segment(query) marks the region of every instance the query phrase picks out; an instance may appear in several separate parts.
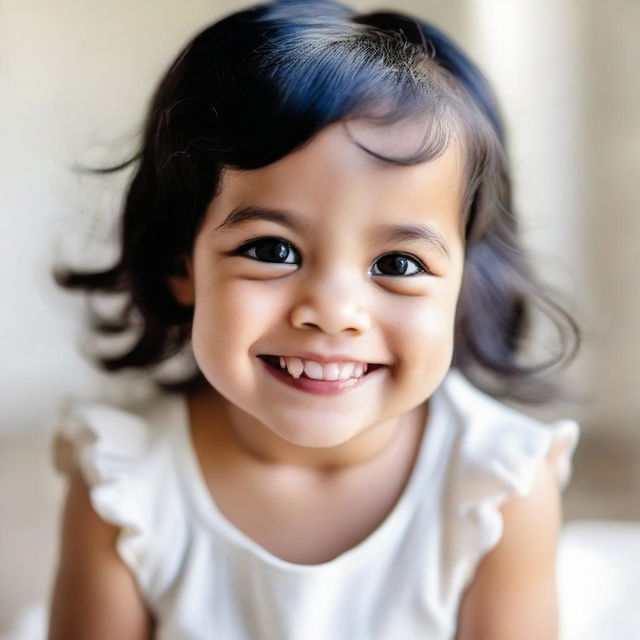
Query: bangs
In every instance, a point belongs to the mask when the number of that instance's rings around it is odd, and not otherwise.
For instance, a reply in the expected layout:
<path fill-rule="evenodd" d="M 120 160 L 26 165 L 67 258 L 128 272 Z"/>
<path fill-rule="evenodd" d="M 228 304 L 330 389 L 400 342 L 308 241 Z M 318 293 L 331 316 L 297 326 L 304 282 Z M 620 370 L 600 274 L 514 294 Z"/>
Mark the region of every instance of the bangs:
<path fill-rule="evenodd" d="M 354 143 L 379 160 L 404 165 L 416 164 L 436 158 L 446 150 L 453 137 L 466 138 L 476 135 L 473 102 L 465 98 L 458 82 L 430 56 L 428 47 L 408 41 L 400 30 L 393 31 L 358 22 L 358 17 L 349 10 L 331 3 L 326 6 L 332 9 L 319 18 L 318 6 L 303 8 L 314 3 L 280 2 L 265 9 L 244 24 L 237 40 L 216 52 L 224 57 L 224 76 L 202 78 L 201 106 L 215 105 L 215 118 L 207 117 L 207 129 L 200 142 L 213 141 L 211 151 L 222 166 L 242 170 L 256 169 L 276 161 L 307 142 L 324 127 L 338 121 L 362 120 L 374 126 L 387 126 L 407 121 L 416 126 L 414 139 L 400 153 L 390 156 L 365 146 L 351 136 Z M 193 95 L 188 98 L 188 108 L 193 108 Z"/>

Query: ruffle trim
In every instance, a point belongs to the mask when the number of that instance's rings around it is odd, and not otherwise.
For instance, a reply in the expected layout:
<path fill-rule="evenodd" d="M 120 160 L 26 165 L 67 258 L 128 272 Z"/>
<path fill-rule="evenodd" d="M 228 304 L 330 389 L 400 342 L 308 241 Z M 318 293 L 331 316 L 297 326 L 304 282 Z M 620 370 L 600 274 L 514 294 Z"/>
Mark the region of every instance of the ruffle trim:
<path fill-rule="evenodd" d="M 449 541 L 449 559 L 456 567 L 454 581 L 464 588 L 473 578 L 479 561 L 500 542 L 503 532 L 503 518 L 499 508 L 512 497 L 529 495 L 541 464 L 546 457 L 554 466 L 560 488 L 564 489 L 570 480 L 572 468 L 572 458 L 579 439 L 579 424 L 573 419 L 562 419 L 546 424 L 499 402 L 475 388 L 459 373 L 452 377 L 450 392 L 454 400 L 464 399 L 464 403 L 456 402 L 458 418 L 463 426 L 457 444 L 457 468 L 452 469 L 451 508 L 453 539 Z"/>
<path fill-rule="evenodd" d="M 515 427 L 516 431 L 505 432 L 501 441 L 495 443 L 498 450 L 485 480 L 477 479 L 473 487 L 471 496 L 458 502 L 458 514 L 460 518 L 471 523 L 476 540 L 472 547 L 484 554 L 497 544 L 502 536 L 503 528 L 502 516 L 499 509 L 509 498 L 517 496 L 525 497 L 529 494 L 542 460 L 551 455 L 551 459 L 554 463 L 559 485 L 563 490 L 567 485 L 571 475 L 571 459 L 578 442 L 579 432 L 578 424 L 572 420 L 564 419 L 539 427 Z M 521 433 L 516 432 L 518 428 L 522 429 Z M 521 439 L 518 444 L 518 435 Z"/>
<path fill-rule="evenodd" d="M 53 465 L 58 472 L 63 473 L 79 470 L 87 485 L 90 501 L 95 511 L 105 522 L 117 526 L 121 530 L 116 542 L 116 549 L 119 556 L 138 578 L 142 570 L 148 545 L 149 527 L 145 511 L 144 484 L 141 477 L 144 455 L 150 446 L 149 427 L 142 419 L 121 409 L 98 403 L 75 403 L 67 398 L 61 406 L 53 432 Z"/>

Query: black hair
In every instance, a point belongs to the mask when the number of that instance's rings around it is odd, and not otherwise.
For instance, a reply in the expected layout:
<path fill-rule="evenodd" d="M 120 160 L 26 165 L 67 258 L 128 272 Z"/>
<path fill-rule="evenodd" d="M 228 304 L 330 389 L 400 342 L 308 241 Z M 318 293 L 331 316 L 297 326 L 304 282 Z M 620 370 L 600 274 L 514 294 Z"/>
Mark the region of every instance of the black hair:
<path fill-rule="evenodd" d="M 111 318 L 90 309 L 89 326 L 99 334 L 137 333 L 133 345 L 120 354 L 90 356 L 103 370 L 152 369 L 189 347 L 193 309 L 177 303 L 166 278 L 181 271 L 181 257 L 190 254 L 198 231 L 225 168 L 254 169 L 270 164 L 303 145 L 329 124 L 364 117 L 385 125 L 421 114 L 428 127 L 421 149 L 407 158 L 388 158 L 362 147 L 365 151 L 394 164 L 414 164 L 439 156 L 456 133 L 461 133 L 466 155 L 466 186 L 464 203 L 465 267 L 455 319 L 455 342 L 452 364 L 488 394 L 539 403 L 558 396 L 557 387 L 543 375 L 554 366 L 575 356 L 581 338 L 576 323 L 535 278 L 518 236 L 517 220 L 513 212 L 503 124 L 492 92 L 482 73 L 459 47 L 434 26 L 407 15 L 389 11 L 360 14 L 332 0 L 282 0 L 254 6 L 230 15 L 200 32 L 180 53 L 159 84 L 150 104 L 139 151 L 124 163 L 96 171 L 108 174 L 132 166 L 135 170 L 127 192 L 121 220 L 119 256 L 113 267 L 93 273 L 54 267 L 54 277 L 60 286 L 93 292 L 125 294 L 127 304 Z M 520 362 L 536 309 L 554 323 L 560 337 L 558 353 L 546 361 L 526 365 Z M 156 383 L 169 390 L 181 391 L 204 381 L 196 366 L 182 381 Z"/>

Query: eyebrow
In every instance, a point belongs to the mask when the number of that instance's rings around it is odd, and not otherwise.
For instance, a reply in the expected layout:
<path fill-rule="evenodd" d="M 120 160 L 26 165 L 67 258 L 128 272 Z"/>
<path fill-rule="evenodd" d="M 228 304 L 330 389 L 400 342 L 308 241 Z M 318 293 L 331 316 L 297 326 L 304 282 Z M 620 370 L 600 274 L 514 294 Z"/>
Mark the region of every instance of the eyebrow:
<path fill-rule="evenodd" d="M 420 241 L 426 243 L 429 247 L 437 249 L 444 256 L 450 260 L 450 254 L 448 246 L 444 237 L 432 224 L 420 225 L 411 224 L 403 225 L 385 224 L 380 227 L 376 234 L 376 240 L 387 240 L 392 242 L 409 241 Z M 306 228 L 294 214 L 285 210 L 252 205 L 235 209 L 214 230 L 219 231 L 228 231 L 240 224 L 252 220 L 261 220 L 274 222 L 286 227 L 299 234 Z"/>
<path fill-rule="evenodd" d="M 442 234 L 433 226 L 428 224 L 424 225 L 397 225 L 390 224 L 381 226 L 380 230 L 376 235 L 379 240 L 388 240 L 392 242 L 411 241 L 421 241 L 430 247 L 436 249 L 445 257 L 450 260 L 450 254 L 448 246 Z"/>

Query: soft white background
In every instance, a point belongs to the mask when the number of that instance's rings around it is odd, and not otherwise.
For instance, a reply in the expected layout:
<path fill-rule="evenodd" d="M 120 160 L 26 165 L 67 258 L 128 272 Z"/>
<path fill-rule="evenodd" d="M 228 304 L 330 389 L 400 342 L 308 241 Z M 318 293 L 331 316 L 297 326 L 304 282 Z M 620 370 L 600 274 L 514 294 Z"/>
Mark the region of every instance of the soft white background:
<path fill-rule="evenodd" d="M 79 262 L 106 265 L 114 254 L 109 244 L 127 174 L 104 180 L 72 173 L 73 164 L 118 162 L 134 148 L 147 101 L 157 80 L 184 43 L 204 25 L 248 3 L 195 0 L 104 0 L 0 0 L 0 271 L 2 302 L 0 321 L 0 507 L 22 524 L 8 520 L 0 576 L 1 617 L 25 600 L 44 593 L 53 555 L 55 512 L 30 501 L 43 484 L 50 486 L 52 503 L 60 491 L 46 471 L 46 446 L 20 457 L 14 451 L 33 451 L 25 434 L 46 434 L 61 395 L 117 395 L 123 389 L 82 360 L 75 343 L 83 306 L 79 297 L 56 291 L 49 274 L 54 259 L 61 253 Z M 640 289 L 640 217 L 637 187 L 640 174 L 640 47 L 640 4 L 635 0 L 396 0 L 349 3 L 360 10 L 388 6 L 418 14 L 446 30 L 476 59 L 495 84 L 508 125 L 515 189 L 526 244 L 535 252 L 539 273 L 566 295 L 566 305 L 585 329 L 583 352 L 564 376 L 569 389 L 584 399 L 580 404 L 562 403 L 528 412 L 541 417 L 575 417 L 584 428 L 583 449 L 596 451 L 595 464 L 577 468 L 578 513 L 589 515 L 618 499 L 622 515 L 640 517 L 636 505 L 640 480 L 636 467 L 640 443 L 639 361 Z M 617 478 L 621 479 L 609 495 L 593 493 Z M 32 582 L 18 579 L 30 573 Z"/>

